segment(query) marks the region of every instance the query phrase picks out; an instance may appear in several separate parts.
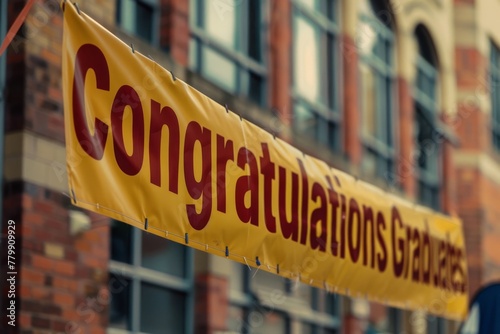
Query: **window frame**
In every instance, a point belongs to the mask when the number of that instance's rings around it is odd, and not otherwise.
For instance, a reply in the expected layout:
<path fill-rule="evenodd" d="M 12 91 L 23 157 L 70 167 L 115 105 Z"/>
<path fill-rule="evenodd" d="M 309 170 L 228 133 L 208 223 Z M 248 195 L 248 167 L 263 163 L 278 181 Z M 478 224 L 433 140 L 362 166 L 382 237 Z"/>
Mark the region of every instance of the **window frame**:
<path fill-rule="evenodd" d="M 426 328 L 428 334 L 447 334 L 449 326 L 448 321 L 447 319 L 440 317 L 427 315 Z M 437 322 L 431 327 L 430 325 L 432 321 L 433 321 Z"/>
<path fill-rule="evenodd" d="M 261 106 L 265 106 L 269 100 L 268 93 L 269 80 L 268 61 L 268 44 L 266 38 L 269 31 L 268 29 L 267 2 L 259 0 L 260 12 L 261 19 L 259 35 L 260 51 L 260 62 L 252 58 L 248 53 L 248 17 L 250 2 L 243 1 L 236 6 L 237 10 L 237 15 L 241 17 L 241 23 L 236 25 L 237 43 L 236 48 L 230 48 L 211 36 L 204 29 L 204 18 L 203 14 L 205 7 L 210 4 L 204 0 L 190 0 L 190 16 L 192 16 L 189 21 L 190 31 L 190 45 L 189 49 L 190 57 L 190 65 L 191 69 L 198 73 L 202 74 L 204 70 L 203 49 L 206 48 L 218 54 L 235 65 L 235 87 L 232 89 L 234 94 L 244 96 Z M 249 84 L 251 74 L 257 75 L 262 81 L 260 96 L 260 101 L 252 100 L 250 94 L 249 87 L 245 87 L 245 82 Z"/>
<path fill-rule="evenodd" d="M 423 120 L 432 134 L 435 152 L 427 157 L 433 157 L 432 165 L 434 164 L 435 171 L 422 169 L 417 160 L 416 163 L 417 197 L 420 203 L 429 207 L 435 210 L 441 210 L 442 176 L 442 150 L 439 138 L 441 132 L 439 127 L 438 112 L 439 111 L 437 97 L 439 82 L 439 73 L 437 68 L 429 63 L 419 52 L 416 61 L 417 75 L 413 87 L 413 98 L 415 110 L 415 125 L 421 126 L 418 120 L 419 115 Z M 434 80 L 433 91 L 434 99 L 421 89 L 418 82 L 420 73 L 427 76 L 426 80 Z M 414 142 L 417 148 L 419 148 L 417 133 L 415 133 Z M 427 198 L 429 193 L 431 198 Z M 427 194 L 425 197 L 423 191 Z"/>
<path fill-rule="evenodd" d="M 337 0 L 325 0 L 331 2 L 332 17 L 326 16 L 314 9 L 310 8 L 298 0 L 292 0 L 292 11 L 291 15 L 292 29 L 292 38 L 294 43 L 298 29 L 296 23 L 297 19 L 302 18 L 315 28 L 319 28 L 320 32 L 320 58 L 319 63 L 324 65 L 327 61 L 330 54 L 333 60 L 329 65 L 329 75 L 320 77 L 320 87 L 327 87 L 322 89 L 321 94 L 325 101 L 313 101 L 306 97 L 301 95 L 297 88 L 297 74 L 294 69 L 296 56 L 293 49 L 294 44 L 290 53 L 292 70 L 292 83 L 291 91 L 293 107 L 291 111 L 293 116 L 292 122 L 292 126 L 297 133 L 301 133 L 297 128 L 296 122 L 297 114 L 296 108 L 303 108 L 313 115 L 316 123 L 319 120 L 327 122 L 326 143 L 322 142 L 322 138 L 318 138 L 320 132 L 316 126 L 315 130 L 316 136 L 312 139 L 323 144 L 336 153 L 341 153 L 343 149 L 343 131 L 342 127 L 343 119 L 340 97 L 342 96 L 342 86 L 341 82 L 342 74 L 342 52 L 340 44 L 341 32 L 341 25 L 339 11 L 340 2 Z M 338 132 L 330 133 L 332 127 Z M 329 39 L 333 42 L 329 46 Z M 329 98 L 333 101 L 330 103 Z"/>
<path fill-rule="evenodd" d="M 249 322 L 247 317 L 252 309 L 263 310 L 280 314 L 285 320 L 285 332 L 289 333 L 292 326 L 292 322 L 297 321 L 311 326 L 313 333 L 317 333 L 320 329 L 327 329 L 340 333 L 341 329 L 342 309 L 341 296 L 325 291 L 328 297 L 332 297 L 336 299 L 336 307 L 338 314 L 330 314 L 325 311 L 324 312 L 318 311 L 318 298 L 319 288 L 317 288 L 293 281 L 276 275 L 276 279 L 283 280 L 283 289 L 281 290 L 284 298 L 290 301 L 297 301 L 298 297 L 292 295 L 293 290 L 293 284 L 302 284 L 307 288 L 311 289 L 311 302 L 308 309 L 303 307 L 295 308 L 290 308 L 287 302 L 275 304 L 270 306 L 260 302 L 258 296 L 268 292 L 266 286 L 252 287 L 251 282 L 254 276 L 259 274 L 259 269 L 251 268 L 235 263 L 232 265 L 237 265 L 242 271 L 243 282 L 242 291 L 230 290 L 229 297 L 229 305 L 242 308 L 245 319 L 243 323 L 242 333 L 246 334 L 250 331 L 247 326 Z"/>
<path fill-rule="evenodd" d="M 374 75 L 375 80 L 383 80 L 388 82 L 388 89 L 381 93 L 378 89 L 375 93 L 377 100 L 376 110 L 374 115 L 377 119 L 375 132 L 375 135 L 368 133 L 363 126 L 361 135 L 364 151 L 374 156 L 375 160 L 375 172 L 374 176 L 385 179 L 386 182 L 394 181 L 387 178 L 394 173 L 396 166 L 397 130 L 398 116 L 396 112 L 397 100 L 396 67 L 395 50 L 396 36 L 393 27 L 388 27 L 375 16 L 375 11 L 370 5 L 371 14 L 365 13 L 359 14 L 359 19 L 362 23 L 370 26 L 376 32 L 377 40 L 381 37 L 384 44 L 384 52 L 387 58 L 385 63 L 376 55 L 371 50 L 369 54 L 359 52 L 360 63 L 368 67 Z M 363 118 L 364 116 L 364 107 L 361 103 L 360 111 Z M 380 133 L 387 133 L 388 138 L 380 138 Z M 362 83 L 361 72 L 358 66 L 359 75 Z M 380 166 L 381 160 L 385 166 Z M 385 101 L 382 106 L 380 100 Z M 382 112 L 384 117 L 378 116 Z M 383 99 L 378 98 L 383 95 Z M 361 89 L 362 84 L 358 85 Z"/>
<path fill-rule="evenodd" d="M 490 72 L 489 78 L 491 105 L 491 134 L 492 138 L 491 141 L 493 149 L 500 153 L 500 97 L 496 94 L 500 94 L 500 49 L 494 41 L 490 40 L 489 74 Z"/>
<path fill-rule="evenodd" d="M 156 47 L 160 47 L 160 4 L 158 0 L 117 0 L 116 5 L 116 12 L 115 19 L 118 26 L 125 31 L 132 34 L 137 37 L 151 44 Z M 152 9 L 152 13 L 153 19 L 151 23 L 152 33 L 151 40 L 147 40 L 140 36 L 137 32 L 137 23 L 134 15 L 134 21 L 128 24 L 132 24 L 130 27 L 123 23 L 123 17 L 124 16 L 123 9 L 123 1 L 128 1 L 134 4 L 135 7 L 139 3 L 149 7 Z M 137 9 L 136 11 L 132 14 L 136 14 Z"/>
<path fill-rule="evenodd" d="M 109 275 L 116 275 L 124 278 L 130 280 L 130 320 L 131 330 L 126 330 L 114 328 L 108 325 L 107 329 L 107 333 L 112 334 L 121 334 L 144 333 L 140 331 L 141 283 L 147 283 L 161 288 L 179 292 L 185 294 L 185 332 L 190 334 L 194 332 L 194 255 L 193 250 L 189 247 L 185 247 L 185 277 L 181 278 L 173 275 L 150 269 L 141 266 L 142 238 L 142 233 L 148 233 L 130 225 L 132 244 L 130 245 L 131 255 L 131 264 L 109 259 Z M 165 242 L 175 242 L 170 240 L 165 240 Z M 126 224 L 122 222 L 115 221 L 120 224 Z"/>

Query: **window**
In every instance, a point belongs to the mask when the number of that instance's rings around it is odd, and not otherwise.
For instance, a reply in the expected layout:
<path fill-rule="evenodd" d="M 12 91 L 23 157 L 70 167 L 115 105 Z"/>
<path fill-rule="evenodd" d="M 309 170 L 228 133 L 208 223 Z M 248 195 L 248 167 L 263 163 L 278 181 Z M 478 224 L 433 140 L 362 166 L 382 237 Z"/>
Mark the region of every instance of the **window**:
<path fill-rule="evenodd" d="M 402 311 L 399 309 L 391 307 L 388 307 L 388 328 L 390 333 L 396 333 L 394 334 L 401 333 L 402 331 Z"/>
<path fill-rule="evenodd" d="M 490 54 L 490 78 L 491 112 L 492 143 L 494 148 L 497 150 L 500 150 L 500 50 L 495 44 L 491 43 L 490 46 L 491 51 Z"/>
<path fill-rule="evenodd" d="M 364 0 L 363 9 L 358 29 L 357 44 L 360 57 L 359 67 L 360 79 L 360 103 L 362 115 L 362 133 L 364 152 L 363 170 L 368 174 L 386 179 L 393 174 L 395 153 L 394 144 L 394 83 L 395 79 L 394 60 L 394 35 L 390 13 L 386 6 L 386 1 Z"/>
<path fill-rule="evenodd" d="M 190 48 L 190 67 L 229 92 L 242 95 L 263 106 L 266 100 L 266 79 L 267 71 L 264 63 L 264 24 L 263 1 L 259 0 L 246 1 L 236 0 L 191 0 L 190 7 L 191 35 Z"/>
<path fill-rule="evenodd" d="M 111 229 L 111 246 L 110 279 L 109 285 L 112 296 L 109 311 L 109 326 L 108 333 L 129 333 L 133 332 L 150 333 L 164 332 L 167 327 L 176 333 L 191 333 L 193 320 L 192 299 L 193 284 L 192 279 L 192 250 L 184 246 L 142 231 L 131 226 L 114 220 Z"/>
<path fill-rule="evenodd" d="M 233 272 L 230 277 L 230 315 L 228 319 L 228 327 L 229 331 L 252 334 L 263 333 L 291 333 L 289 332 L 321 334 L 339 333 L 340 323 L 339 297 L 322 290 L 301 283 L 293 282 L 277 275 L 256 269 L 249 270 L 248 267 L 233 263 Z"/>
<path fill-rule="evenodd" d="M 159 8 L 157 0 L 117 0 L 116 18 L 118 25 L 128 32 L 134 34 L 156 46 L 159 42 L 158 32 L 159 28 Z"/>
<path fill-rule="evenodd" d="M 338 101 L 339 91 L 338 78 L 339 58 L 338 43 L 339 27 L 336 18 L 336 0 L 295 0 L 293 11 L 293 93 L 294 100 L 293 115 L 293 127 L 296 132 L 315 140 L 338 152 L 341 148 L 340 125 L 341 118 Z"/>
<path fill-rule="evenodd" d="M 447 323 L 445 319 L 441 318 L 431 315 L 427 315 L 427 333 L 430 334 L 446 334 L 447 332 Z"/>
<path fill-rule="evenodd" d="M 435 54 L 428 34 L 424 27 L 418 25 L 416 33 L 419 49 L 416 66 L 417 68 L 416 81 L 414 85 L 415 120 L 414 139 L 416 152 L 418 153 L 417 162 L 418 200 L 423 204 L 437 210 L 440 210 L 440 190 L 441 186 L 440 181 L 440 134 L 438 126 L 438 109 L 437 100 L 438 74 L 436 66 Z"/>

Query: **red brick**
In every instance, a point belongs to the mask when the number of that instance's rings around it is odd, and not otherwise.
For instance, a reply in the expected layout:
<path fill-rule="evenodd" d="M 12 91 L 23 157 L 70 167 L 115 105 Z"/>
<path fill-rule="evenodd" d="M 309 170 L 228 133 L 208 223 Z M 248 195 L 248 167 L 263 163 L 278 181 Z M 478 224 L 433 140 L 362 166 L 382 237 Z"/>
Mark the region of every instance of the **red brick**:
<path fill-rule="evenodd" d="M 37 300 L 48 300 L 50 296 L 50 289 L 45 287 L 31 286 L 31 293 L 30 297 Z"/>
<path fill-rule="evenodd" d="M 34 210 L 39 212 L 42 214 L 49 214 L 53 213 L 54 207 L 55 205 L 52 203 L 47 201 L 43 201 L 37 200 L 34 204 Z"/>
<path fill-rule="evenodd" d="M 53 267 L 54 261 L 45 257 L 41 255 L 36 254 L 32 254 L 31 257 L 31 262 L 33 266 L 33 267 L 43 269 L 41 270 L 48 271 L 52 271 Z"/>
<path fill-rule="evenodd" d="M 34 237 L 35 233 L 34 230 L 35 232 L 34 226 L 29 224 L 24 224 L 22 225 L 22 229 L 19 234 L 23 236 L 23 238 L 29 238 Z"/>
<path fill-rule="evenodd" d="M 73 294 L 77 293 L 78 287 L 78 281 L 73 279 L 63 278 L 65 277 L 54 276 L 52 279 L 52 284 L 54 288 L 67 291 Z"/>
<path fill-rule="evenodd" d="M 41 54 L 43 58 L 47 60 L 53 64 L 60 64 L 62 60 L 61 55 L 58 55 L 47 50 L 42 50 Z"/>
<path fill-rule="evenodd" d="M 42 225 L 43 223 L 43 215 L 39 214 L 41 213 L 29 212 L 27 212 L 23 214 L 23 222 L 26 224 L 38 225 Z"/>
<path fill-rule="evenodd" d="M 101 268 L 106 266 L 106 261 L 104 261 L 93 256 L 86 255 L 82 257 L 84 265 L 95 268 Z"/>
<path fill-rule="evenodd" d="M 53 299 L 56 304 L 70 307 L 75 305 L 75 299 L 73 295 L 68 293 L 60 292 L 55 291 L 54 293 L 53 291 Z"/>
<path fill-rule="evenodd" d="M 292 65 L 290 56 L 291 44 L 290 19 L 291 7 L 288 1 L 272 0 L 270 6 L 271 24 L 269 28 L 269 44 L 270 46 L 268 55 L 270 62 L 270 76 L 269 89 L 270 105 L 277 110 L 282 123 L 287 125 L 292 124 L 291 93 L 291 78 L 290 69 Z"/>
<path fill-rule="evenodd" d="M 25 283 L 23 280 L 20 285 L 20 287 L 18 283 L 19 288 L 19 292 L 18 292 L 20 296 L 30 296 L 32 295 L 31 291 L 31 287 L 30 287 L 29 283 Z"/>
<path fill-rule="evenodd" d="M 42 272 L 25 267 L 24 266 L 21 270 L 20 275 L 23 281 L 29 282 L 31 284 L 39 285 L 43 285 L 45 279 L 45 275 Z"/>
<path fill-rule="evenodd" d="M 32 209 L 33 205 L 33 201 L 32 197 L 26 194 L 23 194 L 22 197 L 22 205 L 24 210 L 28 211 Z"/>
<path fill-rule="evenodd" d="M 416 170 L 417 166 L 414 160 L 413 155 L 415 148 L 413 128 L 415 119 L 414 104 L 413 98 L 411 94 L 411 85 L 403 78 L 398 78 L 397 83 L 398 81 L 399 107 L 399 141 L 400 143 L 396 161 L 395 178 L 395 182 L 401 186 L 405 193 L 411 196 L 415 196 L 417 191 L 416 176 Z"/>
<path fill-rule="evenodd" d="M 54 272 L 69 276 L 73 276 L 75 273 L 75 264 L 69 261 L 63 260 L 56 260 L 55 263 L 53 270 Z"/>
<path fill-rule="evenodd" d="M 104 327 L 96 326 L 91 326 L 89 332 L 95 334 L 106 334 L 106 329 L 102 328 Z"/>
<path fill-rule="evenodd" d="M 226 329 L 226 321 L 228 314 L 228 297 L 229 287 L 227 278 L 217 276 L 213 274 L 201 274 L 196 277 L 196 303 L 195 316 L 198 320 L 196 323 L 196 332 L 210 332 L 224 330 Z"/>
<path fill-rule="evenodd" d="M 483 87 L 487 84 L 486 67 L 487 61 L 478 49 L 463 47 L 456 47 L 455 56 L 456 75 L 458 88 L 469 89 L 474 89 Z"/>
<path fill-rule="evenodd" d="M 186 42 L 190 39 L 189 24 L 189 11 L 186 7 L 186 3 L 182 1 L 170 0 L 162 0 L 161 9 L 160 24 L 164 33 L 161 34 L 160 42 L 161 48 L 168 48 L 173 59 L 179 64 L 186 66 L 188 65 L 189 57 L 189 44 Z"/>
<path fill-rule="evenodd" d="M 31 315 L 28 313 L 21 311 L 19 312 L 18 325 L 22 328 L 27 328 L 31 327 Z"/>
<path fill-rule="evenodd" d="M 35 315 L 34 314 L 31 321 L 33 328 L 44 329 L 50 329 L 50 321 L 48 318 Z"/>

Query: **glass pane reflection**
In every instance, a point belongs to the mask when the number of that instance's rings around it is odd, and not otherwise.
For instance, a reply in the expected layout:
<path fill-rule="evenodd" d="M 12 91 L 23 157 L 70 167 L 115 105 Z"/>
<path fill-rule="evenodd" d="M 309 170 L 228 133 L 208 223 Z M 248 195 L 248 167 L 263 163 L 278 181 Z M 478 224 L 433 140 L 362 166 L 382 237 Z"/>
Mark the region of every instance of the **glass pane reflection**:
<path fill-rule="evenodd" d="M 159 287 L 151 284 L 143 283 L 141 286 L 141 311 L 140 331 L 147 333 L 185 333 L 185 303 L 184 294 L 171 290 Z"/>
<path fill-rule="evenodd" d="M 113 260 L 130 264 L 132 263 L 132 235 L 133 227 L 125 223 L 113 220 L 111 224 L 111 259 Z"/>
<path fill-rule="evenodd" d="M 185 277 L 186 250 L 185 246 L 179 244 L 169 240 L 164 239 L 150 233 L 142 232 L 142 242 L 141 263 L 142 267 L 162 272 L 168 274 L 180 277 Z"/>
<path fill-rule="evenodd" d="M 118 276 L 111 274 L 109 281 L 109 287 L 111 295 L 111 300 L 109 308 L 109 327 L 127 330 L 131 330 L 131 292 L 131 281 Z"/>

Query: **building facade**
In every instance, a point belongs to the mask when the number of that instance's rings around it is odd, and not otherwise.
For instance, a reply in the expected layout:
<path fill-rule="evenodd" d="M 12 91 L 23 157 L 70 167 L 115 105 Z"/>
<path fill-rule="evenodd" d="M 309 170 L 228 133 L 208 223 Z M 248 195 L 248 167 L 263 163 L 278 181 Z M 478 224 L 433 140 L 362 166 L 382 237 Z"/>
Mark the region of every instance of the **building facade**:
<path fill-rule="evenodd" d="M 80 9 L 118 36 L 209 97 L 307 153 L 328 162 L 332 166 L 414 202 L 462 218 L 469 266 L 469 293 L 472 297 L 481 287 L 500 279 L 500 209 L 495 200 L 500 197 L 500 27 L 495 14 L 500 12 L 500 3 L 495 0 L 88 0 L 78 4 Z M 0 327 L 2 333 L 416 333 L 456 333 L 460 324 L 417 312 L 393 309 L 352 296 L 339 296 L 167 241 L 122 223 L 73 207 L 67 194 L 61 73 L 62 53 L 62 14 L 57 0 L 38 1 L 0 63 L 0 109 L 5 123 L 0 137 L 4 140 L 2 212 L 2 283 L 8 279 L 6 243 L 9 220 L 16 222 L 16 327 L 10 326 L 3 317 Z M 25 5 L 26 0 L 0 0 L 2 36 Z M 8 285 L 2 285 L 1 309 L 8 308 Z"/>

